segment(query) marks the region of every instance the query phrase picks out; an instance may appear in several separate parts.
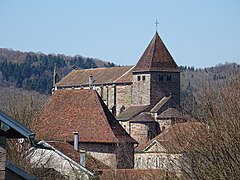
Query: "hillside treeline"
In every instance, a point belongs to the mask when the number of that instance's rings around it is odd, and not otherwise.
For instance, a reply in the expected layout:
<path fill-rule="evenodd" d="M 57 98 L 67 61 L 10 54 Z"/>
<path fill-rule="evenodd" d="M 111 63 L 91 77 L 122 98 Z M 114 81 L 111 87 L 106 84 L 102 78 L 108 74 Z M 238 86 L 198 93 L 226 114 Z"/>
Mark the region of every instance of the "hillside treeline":
<path fill-rule="evenodd" d="M 81 56 L 77 56 L 69 58 L 62 56 L 58 55 L 54 55 L 48 54 L 50 55 L 40 54 L 28 53 L 24 56 L 24 60 L 19 60 L 20 63 L 13 62 L 5 57 L 5 58 L 0 60 L 0 86 L 14 86 L 18 88 L 21 88 L 32 91 L 36 91 L 42 94 L 50 94 L 52 86 L 53 80 L 53 71 L 56 64 L 60 76 L 64 76 L 74 68 L 83 68 L 83 69 L 99 67 L 99 61 L 92 58 L 85 58 Z M 101 66 L 108 67 L 114 66 L 114 64 L 109 62 L 102 62 Z"/>

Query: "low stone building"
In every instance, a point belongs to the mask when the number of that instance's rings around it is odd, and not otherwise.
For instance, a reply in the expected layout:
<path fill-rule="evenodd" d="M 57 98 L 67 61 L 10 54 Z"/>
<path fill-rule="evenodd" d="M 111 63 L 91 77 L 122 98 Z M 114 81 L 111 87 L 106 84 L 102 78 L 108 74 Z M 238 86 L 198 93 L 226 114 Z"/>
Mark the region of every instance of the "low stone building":
<path fill-rule="evenodd" d="M 122 127 L 109 110 L 98 94 L 95 90 L 86 90 L 82 89 L 80 90 L 58 90 L 53 93 L 35 120 L 36 124 L 35 130 L 37 134 L 37 138 L 46 141 L 54 141 L 56 145 L 57 143 L 66 142 L 72 145 L 72 147 L 77 146 L 76 148 L 84 150 L 97 160 L 113 168 L 133 168 L 133 163 L 134 144 L 137 143 Z M 74 137 L 77 139 L 74 142 Z M 77 135 L 77 137 L 73 135 Z"/>
<path fill-rule="evenodd" d="M 189 166 L 185 151 L 194 150 L 195 140 L 200 136 L 206 132 L 206 125 L 202 123 L 198 122 L 186 122 L 184 123 L 177 123 L 171 126 L 163 132 L 148 142 L 140 146 L 135 149 L 135 163 L 134 168 L 139 169 L 160 169 L 171 172 L 175 173 L 179 176 L 183 176 L 185 171 L 189 171 Z"/>

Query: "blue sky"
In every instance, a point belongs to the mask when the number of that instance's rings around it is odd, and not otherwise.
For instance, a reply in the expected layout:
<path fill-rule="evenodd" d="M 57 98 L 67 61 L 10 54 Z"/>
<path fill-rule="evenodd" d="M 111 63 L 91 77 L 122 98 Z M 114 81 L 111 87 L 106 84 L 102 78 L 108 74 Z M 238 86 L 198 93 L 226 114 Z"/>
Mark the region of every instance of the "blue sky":
<path fill-rule="evenodd" d="M 203 0 L 199 1 L 189 0 L 123 0 L 116 1 L 112 0 L 23 0 L 0 0 L 0 48 L 13 48 L 14 50 L 61 54 L 70 55 L 75 55 L 79 54 L 83 56 L 97 58 L 123 65 L 132 65 L 137 62 L 148 44 L 154 35 L 155 31 L 155 27 L 154 22 L 158 19 L 159 23 L 158 28 L 158 32 L 170 52 L 174 58 L 178 65 L 185 65 L 199 67 L 207 67 L 226 62 L 235 62 L 240 63 L 240 0 Z"/>

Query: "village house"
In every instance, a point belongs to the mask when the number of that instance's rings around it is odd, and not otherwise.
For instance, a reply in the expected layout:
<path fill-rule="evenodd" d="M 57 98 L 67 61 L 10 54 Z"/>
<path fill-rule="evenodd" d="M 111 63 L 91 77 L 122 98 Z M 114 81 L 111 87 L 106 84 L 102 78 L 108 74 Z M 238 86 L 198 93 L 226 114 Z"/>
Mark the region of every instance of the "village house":
<path fill-rule="evenodd" d="M 112 168 L 133 168 L 134 164 L 134 144 L 138 143 L 132 138 L 129 135 L 122 127 L 109 110 L 96 91 L 89 89 L 84 89 L 78 90 L 71 89 L 67 90 L 56 90 L 44 106 L 39 115 L 35 120 L 36 122 L 35 131 L 37 135 L 36 138 L 47 142 L 55 146 L 64 145 L 71 145 L 72 149 L 79 151 L 79 157 L 82 150 L 97 160 Z"/>
<path fill-rule="evenodd" d="M 185 173 L 191 173 L 190 165 L 188 161 L 190 157 L 187 157 L 187 152 L 190 151 L 199 150 L 197 146 L 199 138 L 207 137 L 204 135 L 206 132 L 206 125 L 202 123 L 198 122 L 186 122 L 182 123 L 177 123 L 171 126 L 163 132 L 143 145 L 139 146 L 135 150 L 135 162 L 134 169 L 159 169 L 176 174 L 179 177 L 183 177 Z"/>

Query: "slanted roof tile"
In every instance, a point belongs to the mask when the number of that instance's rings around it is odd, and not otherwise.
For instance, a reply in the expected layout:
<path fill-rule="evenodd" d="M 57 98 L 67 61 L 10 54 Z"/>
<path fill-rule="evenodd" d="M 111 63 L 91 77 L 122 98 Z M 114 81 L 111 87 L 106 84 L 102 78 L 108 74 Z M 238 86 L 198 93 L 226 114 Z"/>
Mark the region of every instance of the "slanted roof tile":
<path fill-rule="evenodd" d="M 74 70 L 64 77 L 61 81 L 56 84 L 58 86 L 73 86 L 88 85 L 88 80 L 90 75 L 92 75 L 93 76 L 94 84 L 99 84 L 114 83 L 131 83 L 132 81 L 132 75 L 130 70 L 131 70 L 133 66 L 121 66 L 121 67 L 101 68 L 90 69 L 86 69 Z"/>
<path fill-rule="evenodd" d="M 79 142 L 116 143 L 124 141 L 128 142 L 135 143 L 136 141 L 130 137 L 110 112 L 102 100 L 99 96 L 96 91 L 92 90 L 57 90 L 50 98 L 36 119 L 36 133 L 38 139 L 49 140 L 58 140 L 73 141 L 73 132 L 75 131 L 79 133 Z"/>
<path fill-rule="evenodd" d="M 203 123 L 197 122 L 187 122 L 183 123 L 177 123 L 171 126 L 167 129 L 151 140 L 145 144 L 144 144 L 140 146 L 135 149 L 137 152 L 141 152 L 148 148 L 151 144 L 155 141 L 159 142 L 168 152 L 173 153 L 182 153 L 185 149 L 186 148 L 190 148 L 191 144 L 194 144 L 194 140 L 198 137 L 204 137 L 206 134 L 206 127 Z"/>
<path fill-rule="evenodd" d="M 155 35 L 146 49 L 138 62 L 133 70 L 133 72 L 152 71 L 164 71 L 179 72 L 179 68 L 178 67 L 168 50 L 159 36 L 157 32 L 156 33 Z"/>
<path fill-rule="evenodd" d="M 118 115 L 117 118 L 119 120 L 127 120 L 131 119 L 145 110 L 150 106 L 148 105 L 142 105 L 136 106 L 138 105 L 133 105 L 131 106 Z"/>

